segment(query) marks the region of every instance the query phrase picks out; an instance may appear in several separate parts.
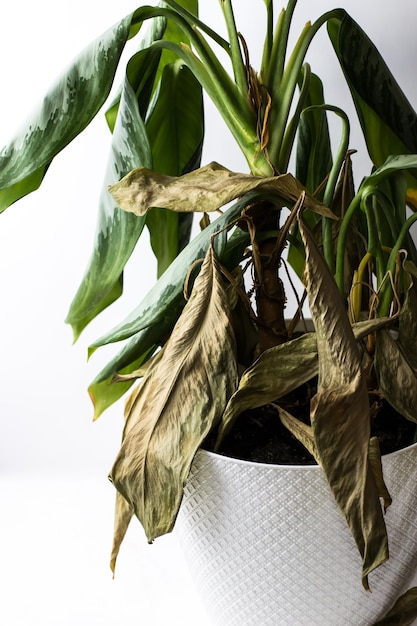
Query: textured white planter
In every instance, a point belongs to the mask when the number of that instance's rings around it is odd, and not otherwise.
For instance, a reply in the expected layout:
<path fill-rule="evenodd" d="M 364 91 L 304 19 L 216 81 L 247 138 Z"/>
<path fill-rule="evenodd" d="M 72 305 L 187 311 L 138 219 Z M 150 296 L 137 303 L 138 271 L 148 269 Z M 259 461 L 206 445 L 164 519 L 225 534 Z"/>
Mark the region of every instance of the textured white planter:
<path fill-rule="evenodd" d="M 364 591 L 361 582 L 361 559 L 343 518 L 332 498 L 321 469 L 316 466 L 279 466 L 240 461 L 199 450 L 196 456 L 177 522 L 176 529 L 192 574 L 214 626 L 370 626 L 387 612 L 399 595 L 417 582 L 417 445 L 384 457 L 383 462 L 385 479 L 394 501 L 386 515 L 391 559 L 368 577 L 372 593 Z"/>

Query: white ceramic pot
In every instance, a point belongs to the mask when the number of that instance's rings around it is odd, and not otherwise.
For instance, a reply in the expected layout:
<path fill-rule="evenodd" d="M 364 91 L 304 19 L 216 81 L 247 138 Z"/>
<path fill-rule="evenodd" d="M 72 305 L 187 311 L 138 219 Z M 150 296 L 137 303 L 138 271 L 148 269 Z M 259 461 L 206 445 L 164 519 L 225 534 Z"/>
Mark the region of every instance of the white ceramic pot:
<path fill-rule="evenodd" d="M 417 583 L 417 444 L 404 450 L 385 456 L 383 462 L 385 481 L 394 501 L 386 515 L 390 554 L 390 560 L 369 576 L 372 593 L 366 592 L 361 585 L 361 559 L 343 517 L 333 500 L 321 469 L 317 466 L 280 466 L 241 461 L 202 451 L 197 453 L 176 525 L 176 531 L 195 581 L 214 626 L 369 626 L 384 616 L 400 594 Z"/>

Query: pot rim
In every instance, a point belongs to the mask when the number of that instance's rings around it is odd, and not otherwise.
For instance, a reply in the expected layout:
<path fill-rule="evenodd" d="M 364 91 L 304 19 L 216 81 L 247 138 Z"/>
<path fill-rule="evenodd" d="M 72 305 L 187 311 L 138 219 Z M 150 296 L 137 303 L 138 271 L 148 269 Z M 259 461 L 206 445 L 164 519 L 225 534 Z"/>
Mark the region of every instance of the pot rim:
<path fill-rule="evenodd" d="M 321 466 L 317 464 L 276 464 L 252 461 L 236 458 L 200 448 L 198 452 L 203 452 L 213 458 L 221 458 L 227 460 L 225 461 L 248 466 L 253 466 L 274 469 L 293 469 L 310 471 L 314 470 L 318 471 L 321 470 Z M 404 452 L 417 447 L 417 442 L 415 443 L 382 456 L 383 459 L 390 459 Z"/>

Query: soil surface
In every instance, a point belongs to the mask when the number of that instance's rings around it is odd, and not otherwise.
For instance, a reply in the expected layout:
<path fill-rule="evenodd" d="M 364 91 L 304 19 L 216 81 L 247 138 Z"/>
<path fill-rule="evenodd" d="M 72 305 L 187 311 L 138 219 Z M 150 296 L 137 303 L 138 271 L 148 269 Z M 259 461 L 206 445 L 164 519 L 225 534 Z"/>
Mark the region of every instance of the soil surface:
<path fill-rule="evenodd" d="M 241 414 L 232 429 L 223 442 L 218 452 L 224 455 L 245 460 L 274 464 L 307 465 L 315 464 L 315 460 L 298 440 L 284 427 L 279 418 L 278 412 L 271 406 L 266 406 L 259 409 L 248 411 Z M 382 454 L 386 454 L 408 446 L 413 443 L 416 432 L 416 425 L 404 418 L 390 407 L 386 401 L 381 401 L 371 407 L 371 436 L 377 436 L 379 441 Z M 287 398 L 286 409 L 304 422 L 308 423 L 308 410 L 310 389 L 306 388 L 304 392 L 304 401 L 296 401 L 292 398 Z M 217 433 L 213 433 L 206 441 L 204 447 L 209 450 L 213 449 Z"/>

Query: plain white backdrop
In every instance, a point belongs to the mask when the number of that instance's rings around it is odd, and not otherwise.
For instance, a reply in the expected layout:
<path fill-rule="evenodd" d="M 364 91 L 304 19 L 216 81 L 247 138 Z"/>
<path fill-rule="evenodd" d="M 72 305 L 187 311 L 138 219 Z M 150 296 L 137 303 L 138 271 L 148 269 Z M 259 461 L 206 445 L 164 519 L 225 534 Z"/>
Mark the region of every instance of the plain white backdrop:
<path fill-rule="evenodd" d="M 74 347 L 70 328 L 63 321 L 90 254 L 95 227 L 96 210 L 110 139 L 103 117 L 100 113 L 90 128 L 53 162 L 40 190 L 0 214 L 0 549 L 1 623 L 11 626 L 114 626 L 125 623 L 158 626 L 168 623 L 205 626 L 205 619 L 173 536 L 165 537 L 148 546 L 138 523 L 133 523 L 122 549 L 114 582 L 107 564 L 112 534 L 114 492 L 106 478 L 120 443 L 123 403 L 117 403 L 94 424 L 86 387 L 113 351 L 105 349 L 96 353 L 87 365 L 86 358 L 88 344 L 132 310 L 153 282 L 154 264 L 148 250 L 134 254 L 126 272 L 125 296 L 88 328 Z M 57 75 L 86 44 L 139 5 L 132 0 L 98 4 L 77 0 L 57 4 L 49 0 L 2 5 L 0 27 L 0 147 L 4 145 Z M 363 26 L 380 49 L 412 103 L 417 106 L 415 17 L 417 10 L 412 0 L 384 3 L 379 0 L 347 0 L 339 3 Z M 308 56 L 313 69 L 326 80 L 327 101 L 353 111 L 324 30 Z M 208 133 L 203 163 L 216 160 L 232 169 L 246 171 L 245 163 L 234 148 L 216 114 L 208 106 L 207 119 Z M 257 67 L 262 39 L 264 8 L 263 0 L 237 0 L 238 27 L 255 51 L 251 63 Z M 296 32 L 307 21 L 336 6 L 329 0 L 300 0 L 296 16 Z M 216 28 L 220 21 L 220 11 L 216 0 L 201 0 L 201 17 Z M 355 158 L 361 176 L 367 173 L 368 160 L 363 156 Z M 353 132 L 351 146 L 364 151 L 357 131 Z M 134 39 L 127 48 L 132 52 L 137 44 Z"/>

